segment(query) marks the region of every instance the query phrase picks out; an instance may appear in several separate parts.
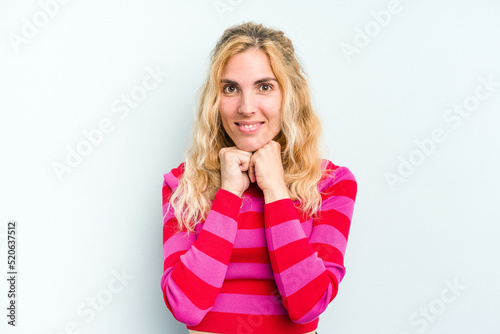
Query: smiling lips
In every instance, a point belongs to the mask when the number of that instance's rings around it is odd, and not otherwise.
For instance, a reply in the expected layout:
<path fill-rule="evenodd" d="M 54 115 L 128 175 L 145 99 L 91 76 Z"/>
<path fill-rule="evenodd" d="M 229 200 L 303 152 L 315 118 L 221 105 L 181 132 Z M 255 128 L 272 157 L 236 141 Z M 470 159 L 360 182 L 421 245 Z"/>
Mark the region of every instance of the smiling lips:
<path fill-rule="evenodd" d="M 235 122 L 235 123 L 240 131 L 244 133 L 250 133 L 254 132 L 259 129 L 264 122 Z"/>

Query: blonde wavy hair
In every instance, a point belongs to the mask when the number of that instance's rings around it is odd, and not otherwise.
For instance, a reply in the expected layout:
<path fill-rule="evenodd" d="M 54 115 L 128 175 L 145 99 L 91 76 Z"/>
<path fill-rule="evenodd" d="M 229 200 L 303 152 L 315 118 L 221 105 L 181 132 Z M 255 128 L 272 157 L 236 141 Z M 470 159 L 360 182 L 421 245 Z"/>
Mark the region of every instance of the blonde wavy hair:
<path fill-rule="evenodd" d="M 319 120 L 311 105 L 309 90 L 305 76 L 295 55 L 292 43 L 282 32 L 251 22 L 227 28 L 211 53 L 208 77 L 199 91 L 199 104 L 194 126 L 194 133 L 190 147 L 187 151 L 184 173 L 177 188 L 171 196 L 169 204 L 173 207 L 179 230 L 194 231 L 196 224 L 206 219 L 216 192 L 220 189 L 221 183 L 219 152 L 224 147 L 236 146 L 224 130 L 218 108 L 221 93 L 220 84 L 223 68 L 232 56 L 252 48 L 257 48 L 267 54 L 272 69 L 283 94 L 281 112 L 282 123 L 280 132 L 275 139 L 281 145 L 282 157 L 285 179 L 291 199 L 300 201 L 299 207 L 306 214 L 313 216 L 320 206 L 321 198 L 317 185 L 323 174 L 319 149 L 319 139 L 321 128 Z"/>

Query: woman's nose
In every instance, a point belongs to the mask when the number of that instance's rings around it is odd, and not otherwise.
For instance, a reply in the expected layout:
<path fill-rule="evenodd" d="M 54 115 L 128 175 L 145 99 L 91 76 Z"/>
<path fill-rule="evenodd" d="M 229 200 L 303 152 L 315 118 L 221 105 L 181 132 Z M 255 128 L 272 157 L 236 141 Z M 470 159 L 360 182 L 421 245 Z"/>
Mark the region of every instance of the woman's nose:
<path fill-rule="evenodd" d="M 242 93 L 240 99 L 240 104 L 238 109 L 238 113 L 239 113 L 246 116 L 250 116 L 256 112 L 257 108 L 255 98 L 252 93 Z"/>

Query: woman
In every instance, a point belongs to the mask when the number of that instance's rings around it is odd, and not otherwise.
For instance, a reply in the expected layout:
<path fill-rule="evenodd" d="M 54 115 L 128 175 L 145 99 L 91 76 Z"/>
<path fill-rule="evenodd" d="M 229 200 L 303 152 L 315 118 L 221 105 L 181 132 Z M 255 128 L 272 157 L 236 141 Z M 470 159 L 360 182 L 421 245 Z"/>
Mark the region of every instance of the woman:
<path fill-rule="evenodd" d="M 161 282 L 165 303 L 176 319 L 186 324 L 191 333 L 315 333 L 320 315 L 335 296 L 345 272 L 343 261 L 357 189 L 356 179 L 348 169 L 320 159 L 318 144 L 320 123 L 311 106 L 307 83 L 295 55 L 291 41 L 280 32 L 252 23 L 245 23 L 226 30 L 213 51 L 207 80 L 202 88 L 193 141 L 185 162 L 163 176 L 164 270 Z"/>

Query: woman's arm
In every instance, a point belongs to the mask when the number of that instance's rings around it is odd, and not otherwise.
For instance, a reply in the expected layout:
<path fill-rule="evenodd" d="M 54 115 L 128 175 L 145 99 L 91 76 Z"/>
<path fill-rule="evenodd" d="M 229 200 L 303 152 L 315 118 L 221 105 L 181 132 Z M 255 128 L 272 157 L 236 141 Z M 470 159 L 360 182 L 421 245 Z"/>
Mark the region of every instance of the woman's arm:
<path fill-rule="evenodd" d="M 176 319 L 188 325 L 198 325 L 213 306 L 224 281 L 229 263 L 238 227 L 237 219 L 242 202 L 241 194 L 247 189 L 250 183 L 247 173 L 252 153 L 239 150 L 235 147 L 228 147 L 220 150 L 219 155 L 221 166 L 221 187 L 216 194 L 211 208 L 197 237 L 186 232 L 176 232 L 175 228 L 177 221 L 168 203 L 172 194 L 172 188 L 177 188 L 184 166 L 164 175 L 163 191 L 163 212 L 164 272 L 161 283 L 166 304 Z"/>
<path fill-rule="evenodd" d="M 223 283 L 229 262 L 237 230 L 237 218 L 242 199 L 230 192 L 222 189 L 217 192 L 210 211 L 198 236 L 183 231 L 176 233 L 177 221 L 168 203 L 173 191 L 164 180 L 162 191 L 163 195 L 163 247 L 164 269 L 161 281 L 164 299 L 167 306 L 177 320 L 191 326 L 198 324 L 211 309 Z"/>
<path fill-rule="evenodd" d="M 357 183 L 352 173 L 345 167 L 338 167 L 319 185 L 322 192 L 322 204 L 318 213 L 318 217 L 312 221 L 312 231 L 309 238 L 305 234 L 296 209 L 292 201 L 287 198 L 265 204 L 265 219 L 267 243 L 276 283 L 283 300 L 283 304 L 287 310 L 292 321 L 299 323 L 304 323 L 312 321 L 322 313 L 337 294 L 339 284 L 345 273 L 343 262 L 357 189 Z"/>

